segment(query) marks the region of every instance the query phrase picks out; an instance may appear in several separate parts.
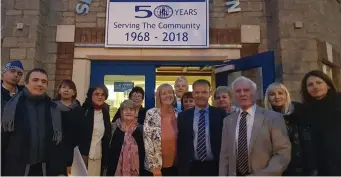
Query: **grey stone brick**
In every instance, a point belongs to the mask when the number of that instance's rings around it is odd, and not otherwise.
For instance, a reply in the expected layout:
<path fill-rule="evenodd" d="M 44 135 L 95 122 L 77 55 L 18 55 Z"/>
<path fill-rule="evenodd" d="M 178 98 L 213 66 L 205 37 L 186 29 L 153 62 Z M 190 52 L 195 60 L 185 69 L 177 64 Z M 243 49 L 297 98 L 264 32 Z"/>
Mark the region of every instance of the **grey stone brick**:
<path fill-rule="evenodd" d="M 5 37 L 3 40 L 2 48 L 3 47 L 16 47 L 18 42 L 18 39 L 15 37 Z"/>
<path fill-rule="evenodd" d="M 24 16 L 23 18 L 23 22 L 25 25 L 34 26 L 39 25 L 39 16 L 34 16 L 30 15 L 32 16 Z"/>
<path fill-rule="evenodd" d="M 30 59 L 35 59 L 36 53 L 36 48 L 27 48 L 27 57 L 25 58 Z"/>
<path fill-rule="evenodd" d="M 75 12 L 63 12 L 63 16 L 66 17 L 74 17 L 75 16 Z"/>
<path fill-rule="evenodd" d="M 18 15 L 22 15 L 22 11 L 20 10 L 8 10 L 6 13 L 6 15 L 14 15 L 12 16 Z"/>
<path fill-rule="evenodd" d="M 14 48 L 10 49 L 10 59 L 25 59 L 26 57 L 26 48 Z"/>
<path fill-rule="evenodd" d="M 53 63 L 57 63 L 56 62 L 57 55 L 55 54 L 48 54 L 45 60 L 44 59 L 45 63 L 49 63 L 49 64 Z"/>
<path fill-rule="evenodd" d="M 36 10 L 24 10 L 24 15 L 31 16 L 29 15 L 38 16 L 40 13 L 40 11 Z"/>
<path fill-rule="evenodd" d="M 75 22 L 75 17 L 64 17 L 61 19 L 61 23 L 59 24 L 64 25 L 73 25 Z"/>
<path fill-rule="evenodd" d="M 101 13 L 97 13 L 97 17 L 103 18 L 106 17 L 106 13 L 104 12 L 99 12 Z"/>
<path fill-rule="evenodd" d="M 47 46 L 47 52 L 50 53 L 57 53 L 57 43 L 53 42 L 52 43 L 48 43 Z"/>
<path fill-rule="evenodd" d="M 89 12 L 88 14 L 84 15 L 76 15 L 76 22 L 79 23 L 87 23 L 96 22 L 97 18 L 97 13 L 93 12 Z"/>

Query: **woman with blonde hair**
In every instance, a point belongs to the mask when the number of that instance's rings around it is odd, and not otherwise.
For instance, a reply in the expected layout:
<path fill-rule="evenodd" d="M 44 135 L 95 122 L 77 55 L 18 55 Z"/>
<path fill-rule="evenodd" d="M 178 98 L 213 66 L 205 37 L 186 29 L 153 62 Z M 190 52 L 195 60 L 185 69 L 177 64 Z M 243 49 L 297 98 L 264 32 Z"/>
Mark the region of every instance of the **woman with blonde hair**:
<path fill-rule="evenodd" d="M 264 104 L 266 109 L 271 110 L 283 114 L 286 124 L 288 130 L 288 134 L 292 145 L 291 160 L 287 168 L 282 175 L 287 176 L 303 176 L 313 175 L 315 166 L 311 158 L 313 154 L 312 149 L 311 150 L 312 144 L 310 134 L 309 125 L 303 120 L 303 116 L 304 117 L 301 104 L 296 102 L 292 102 L 288 89 L 281 83 L 275 82 L 270 85 L 267 89 L 265 95 Z"/>
<path fill-rule="evenodd" d="M 146 116 L 144 123 L 143 130 L 143 135 L 146 154 L 145 162 L 145 166 L 146 170 L 152 172 L 154 176 L 178 176 L 178 170 L 176 166 L 176 158 L 177 136 L 177 112 L 174 110 L 173 105 L 175 101 L 175 94 L 173 89 L 171 85 L 167 84 L 162 84 L 157 88 L 156 97 L 156 107 L 151 109 L 147 111 Z"/>
<path fill-rule="evenodd" d="M 214 100 L 214 106 L 220 108 L 224 110 L 229 114 L 235 111 L 236 108 L 232 105 L 232 94 L 230 90 L 227 86 L 219 86 L 214 92 L 213 96 Z"/>

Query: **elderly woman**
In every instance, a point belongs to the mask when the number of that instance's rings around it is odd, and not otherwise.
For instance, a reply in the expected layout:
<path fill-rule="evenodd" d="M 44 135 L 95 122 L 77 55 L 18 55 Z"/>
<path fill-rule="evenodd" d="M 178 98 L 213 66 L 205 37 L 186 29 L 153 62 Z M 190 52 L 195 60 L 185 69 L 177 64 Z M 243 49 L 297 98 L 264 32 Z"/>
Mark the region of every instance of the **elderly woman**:
<path fill-rule="evenodd" d="M 184 108 L 181 102 L 182 96 L 183 98 L 184 93 L 188 91 L 188 83 L 187 79 L 183 76 L 182 76 L 178 78 L 177 78 L 174 84 L 175 92 L 176 99 L 174 104 L 173 105 L 176 110 L 178 113 L 185 109 Z"/>
<path fill-rule="evenodd" d="M 71 168 L 73 161 L 74 152 L 74 148 L 79 145 L 79 140 L 81 136 L 81 132 L 82 119 L 84 115 L 84 112 L 78 100 L 76 99 L 77 95 L 77 91 L 75 83 L 71 80 L 63 80 L 59 87 L 58 92 L 58 97 L 54 100 L 61 112 L 62 120 L 63 139 L 65 147 L 66 152 L 62 155 L 65 157 L 67 164 L 67 174 L 70 175 L 71 173 Z"/>
<path fill-rule="evenodd" d="M 129 96 L 129 100 L 132 100 L 135 106 L 136 111 L 136 116 L 138 119 L 138 123 L 142 125 L 143 125 L 146 114 L 146 110 L 142 105 L 144 98 L 145 93 L 143 89 L 140 87 L 136 86 L 130 91 Z M 115 122 L 121 115 L 120 110 L 118 110 L 113 119 L 112 122 Z"/>
<path fill-rule="evenodd" d="M 146 155 L 145 167 L 148 171 L 152 172 L 154 176 L 178 176 L 178 170 L 176 166 L 176 158 L 177 136 L 177 113 L 172 106 L 175 100 L 174 91 L 171 85 L 167 84 L 163 84 L 158 87 L 156 95 L 156 108 L 153 108 L 147 111 L 146 118 L 144 124 L 143 133 Z"/>
<path fill-rule="evenodd" d="M 229 113 L 233 112 L 235 108 L 232 105 L 232 100 L 231 102 L 232 95 L 229 88 L 225 86 L 219 86 L 215 91 L 213 96 L 214 100 L 214 106 L 220 108 L 224 110 L 228 113 Z"/>
<path fill-rule="evenodd" d="M 112 125 L 112 134 L 110 142 L 109 147 L 108 155 L 106 159 L 107 176 L 139 176 L 143 175 L 144 167 L 144 162 L 145 154 L 142 129 L 142 126 L 138 124 L 138 121 L 136 117 L 136 111 L 134 102 L 130 100 L 126 100 L 121 103 L 119 110 L 121 115 Z"/>
<path fill-rule="evenodd" d="M 185 94 L 184 92 L 183 98 L 182 96 L 181 102 L 183 106 L 184 110 L 188 110 L 189 109 L 194 108 L 195 104 L 195 103 L 192 92 L 186 92 Z"/>
<path fill-rule="evenodd" d="M 305 115 L 307 120 L 310 121 L 312 132 L 312 137 L 317 161 L 318 175 L 323 176 L 341 176 L 341 141 L 340 137 L 341 131 L 341 94 L 338 93 L 331 79 L 323 71 L 315 70 L 306 74 L 303 79 L 301 85 L 301 91 L 303 104 L 306 108 Z"/>
<path fill-rule="evenodd" d="M 288 133 L 292 146 L 291 156 L 291 160 L 287 168 L 282 175 L 287 176 L 306 176 L 315 175 L 313 160 L 309 158 L 313 157 L 311 145 L 312 145 L 309 126 L 307 124 L 303 119 L 302 104 L 295 102 L 291 102 L 290 94 L 287 88 L 283 84 L 275 82 L 268 87 L 265 94 L 264 104 L 266 109 L 274 111 L 283 114 L 284 119 L 287 127 Z"/>
<path fill-rule="evenodd" d="M 106 156 L 109 145 L 109 140 L 111 132 L 111 128 L 109 111 L 108 106 L 104 101 L 108 98 L 108 90 L 104 85 L 90 88 L 87 94 L 87 98 L 83 106 L 85 113 L 84 118 L 83 116 L 82 136 L 79 148 L 81 154 L 88 170 L 88 176 L 100 176 L 102 172 L 102 166 L 104 158 L 101 158 Z"/>

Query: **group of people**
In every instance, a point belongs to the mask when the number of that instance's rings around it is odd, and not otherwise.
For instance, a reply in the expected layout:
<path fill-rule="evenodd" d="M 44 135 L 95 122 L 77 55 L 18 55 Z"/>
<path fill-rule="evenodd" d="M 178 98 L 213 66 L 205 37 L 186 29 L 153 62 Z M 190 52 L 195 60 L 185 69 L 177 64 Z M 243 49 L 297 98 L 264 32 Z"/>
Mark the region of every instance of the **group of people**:
<path fill-rule="evenodd" d="M 89 176 L 245 176 L 250 175 L 259 176 L 278 175 L 301 176 L 315 175 L 332 176 L 341 175 L 341 141 L 338 137 L 341 132 L 341 95 L 337 91 L 331 79 L 321 71 L 315 70 L 304 75 L 301 86 L 302 103 L 292 102 L 288 89 L 283 84 L 275 82 L 267 88 L 264 100 L 264 108 L 256 104 L 257 85 L 251 80 L 242 76 L 236 78 L 230 86 L 219 86 L 213 93 L 213 106 L 210 106 L 211 86 L 208 80 L 199 79 L 192 84 L 193 91 L 188 93 L 188 83 L 185 77 L 179 77 L 173 85 L 163 84 L 158 87 L 155 95 L 157 107 L 146 110 L 142 105 L 145 96 L 142 88 L 134 86 L 129 95 L 129 99 L 122 102 L 115 116 L 110 122 L 109 105 L 104 102 L 108 97 L 108 90 L 103 84 L 89 89 L 85 102 L 81 105 L 77 99 L 77 89 L 73 81 L 65 80 L 59 85 L 57 99 L 51 99 L 46 93 L 48 86 L 48 76 L 45 70 L 38 68 L 29 71 L 25 77 L 25 87 L 17 85 L 23 74 L 23 67 L 20 61 L 13 61 L 4 66 L 2 73 L 1 102 L 1 175 L 10 176 L 22 176 L 71 175 L 74 162 L 74 150 L 78 149 Z"/>

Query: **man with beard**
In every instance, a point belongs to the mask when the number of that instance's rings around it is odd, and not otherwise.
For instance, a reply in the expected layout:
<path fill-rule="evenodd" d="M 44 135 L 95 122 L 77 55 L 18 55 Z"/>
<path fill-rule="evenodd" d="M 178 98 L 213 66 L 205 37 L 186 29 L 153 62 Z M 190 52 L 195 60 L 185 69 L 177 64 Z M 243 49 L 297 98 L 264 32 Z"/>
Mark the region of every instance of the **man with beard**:
<path fill-rule="evenodd" d="M 58 109 L 56 104 L 47 96 L 46 91 L 48 84 L 48 77 L 46 71 L 42 69 L 37 68 L 28 72 L 25 80 L 26 84 L 24 89 L 13 96 L 4 108 L 1 127 L 2 129 L 2 156 L 5 156 L 3 172 L 4 176 L 33 176 L 62 175 L 66 173 L 66 168 L 62 154 L 62 131 L 60 110 Z"/>
<path fill-rule="evenodd" d="M 1 95 L 1 114 L 3 111 L 4 107 L 13 95 L 19 92 L 23 89 L 23 86 L 19 86 L 18 84 L 22 77 L 23 73 L 23 67 L 22 63 L 18 60 L 15 60 L 10 62 L 5 65 L 2 71 L 2 76 Z"/>

